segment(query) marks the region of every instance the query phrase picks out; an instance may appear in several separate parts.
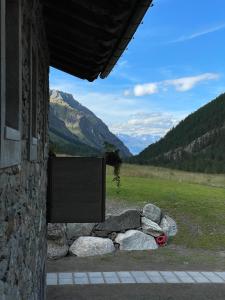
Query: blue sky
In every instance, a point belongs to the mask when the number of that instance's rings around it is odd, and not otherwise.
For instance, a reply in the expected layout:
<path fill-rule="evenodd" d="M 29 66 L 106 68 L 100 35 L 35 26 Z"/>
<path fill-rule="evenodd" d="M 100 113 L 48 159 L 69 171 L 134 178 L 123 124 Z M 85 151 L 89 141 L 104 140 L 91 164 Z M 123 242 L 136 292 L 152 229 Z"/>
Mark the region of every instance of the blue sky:
<path fill-rule="evenodd" d="M 214 98 L 225 90 L 225 0 L 210 0 L 155 0 L 154 5 L 145 16 L 143 25 L 140 26 L 129 46 L 108 78 L 103 80 L 99 79 L 92 83 L 84 81 L 52 68 L 50 72 L 50 87 L 72 93 L 79 102 L 90 109 L 107 124 L 114 133 L 124 133 L 132 135 L 164 135 L 166 131 L 186 116 Z"/>

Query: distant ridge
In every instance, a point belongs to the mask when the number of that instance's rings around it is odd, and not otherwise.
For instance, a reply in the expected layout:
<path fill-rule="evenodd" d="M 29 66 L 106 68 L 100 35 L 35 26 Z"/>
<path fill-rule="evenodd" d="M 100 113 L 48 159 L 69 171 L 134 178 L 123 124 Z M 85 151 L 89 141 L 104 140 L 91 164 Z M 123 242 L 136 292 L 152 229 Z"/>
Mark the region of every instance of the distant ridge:
<path fill-rule="evenodd" d="M 134 134 L 130 135 L 131 134 L 118 133 L 117 136 L 120 140 L 124 142 L 124 143 L 134 155 L 139 153 L 145 148 L 149 145 L 157 141 L 162 137 L 158 135 L 143 134 L 135 135 Z"/>
<path fill-rule="evenodd" d="M 138 155 L 130 159 L 130 162 L 141 164 L 148 164 L 191 171 L 217 173 L 225 173 L 225 94 L 221 94 L 220 96 L 190 115 L 182 121 L 174 128 L 169 131 L 165 136 L 157 142 L 149 146 Z"/>
<path fill-rule="evenodd" d="M 50 140 L 53 146 L 56 150 L 56 152 L 74 155 L 98 155 L 104 151 L 104 142 L 114 145 L 119 150 L 122 157 L 127 157 L 132 156 L 130 152 L 120 139 L 110 132 L 108 128 L 95 114 L 75 100 L 71 94 L 56 90 L 50 90 Z"/>

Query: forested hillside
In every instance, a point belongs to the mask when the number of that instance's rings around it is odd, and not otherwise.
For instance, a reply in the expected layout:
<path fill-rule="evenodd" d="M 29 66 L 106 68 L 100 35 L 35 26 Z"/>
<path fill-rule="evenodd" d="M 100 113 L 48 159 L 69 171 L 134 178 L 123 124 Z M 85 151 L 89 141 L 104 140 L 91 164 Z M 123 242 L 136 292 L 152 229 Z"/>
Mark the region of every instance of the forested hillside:
<path fill-rule="evenodd" d="M 190 115 L 169 131 L 164 138 L 148 147 L 138 155 L 130 160 L 132 162 L 142 164 L 149 164 L 186 170 L 204 172 L 225 172 L 225 94 L 222 94 L 217 98 Z"/>

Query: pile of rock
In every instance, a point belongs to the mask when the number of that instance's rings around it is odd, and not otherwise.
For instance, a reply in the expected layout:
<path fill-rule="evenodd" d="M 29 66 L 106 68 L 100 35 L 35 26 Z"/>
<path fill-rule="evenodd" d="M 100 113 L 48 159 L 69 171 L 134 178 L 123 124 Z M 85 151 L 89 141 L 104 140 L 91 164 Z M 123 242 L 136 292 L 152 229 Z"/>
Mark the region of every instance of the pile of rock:
<path fill-rule="evenodd" d="M 65 256 L 69 252 L 70 254 L 82 257 L 89 256 L 100 255 L 113 252 L 117 250 L 150 250 L 157 249 L 159 246 L 157 240 L 160 236 L 171 237 L 175 236 L 177 232 L 177 226 L 175 221 L 167 215 L 163 214 L 160 208 L 152 204 L 146 204 L 142 211 L 131 209 L 133 210 L 127 210 L 119 215 L 108 215 L 105 221 L 97 224 L 89 223 L 49 224 L 48 233 L 48 257 L 53 259 Z"/>

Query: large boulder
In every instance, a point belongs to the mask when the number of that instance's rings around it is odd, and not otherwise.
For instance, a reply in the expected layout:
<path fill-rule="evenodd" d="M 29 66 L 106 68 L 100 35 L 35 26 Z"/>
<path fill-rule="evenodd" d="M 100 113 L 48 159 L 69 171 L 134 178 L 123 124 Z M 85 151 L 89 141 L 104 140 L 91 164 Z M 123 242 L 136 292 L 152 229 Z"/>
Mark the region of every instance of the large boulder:
<path fill-rule="evenodd" d="M 114 244 L 113 244 L 112 240 L 108 239 L 109 238 L 89 237 L 80 237 L 71 245 L 69 250 L 71 254 L 76 255 L 80 257 L 93 256 L 97 255 L 101 255 L 114 252 L 115 250 Z"/>
<path fill-rule="evenodd" d="M 125 233 L 119 233 L 116 238 L 115 241 L 116 243 L 120 244 L 120 250 L 143 250 L 156 249 L 159 247 L 158 246 L 154 238 L 154 237 L 137 230 L 130 230 Z"/>
<path fill-rule="evenodd" d="M 73 241 L 79 237 L 82 236 L 90 236 L 93 228 L 95 225 L 95 223 L 67 223 L 66 228 L 66 232 L 68 240 L 72 240 Z"/>
<path fill-rule="evenodd" d="M 68 247 L 66 235 L 66 228 L 65 224 L 57 223 L 48 223 L 47 242 L 47 257 L 51 259 L 57 259 L 66 256 L 68 252 L 69 247 Z"/>
<path fill-rule="evenodd" d="M 159 224 L 161 220 L 161 216 L 162 214 L 161 209 L 153 204 L 149 203 L 150 204 L 146 204 L 143 209 L 143 216 L 158 224 Z"/>
<path fill-rule="evenodd" d="M 139 211 L 137 210 L 127 210 L 119 215 L 115 215 L 115 216 L 112 215 L 107 218 L 105 222 L 99 223 L 93 230 L 96 235 L 100 234 L 103 236 L 107 236 L 109 233 L 114 232 L 124 232 L 129 229 L 133 229 L 140 228 L 141 224 L 141 216 Z M 101 233 L 102 231 L 104 235 L 101 234 Z"/>
<path fill-rule="evenodd" d="M 165 215 L 162 219 L 160 223 L 160 226 L 165 234 L 169 237 L 172 237 L 176 235 L 178 230 L 176 222 L 170 217 L 167 215 Z"/>
<path fill-rule="evenodd" d="M 156 223 L 145 217 L 143 217 L 141 218 L 142 226 L 142 231 L 147 234 L 149 234 L 155 237 L 156 237 L 160 236 L 163 232 L 162 228 Z"/>

